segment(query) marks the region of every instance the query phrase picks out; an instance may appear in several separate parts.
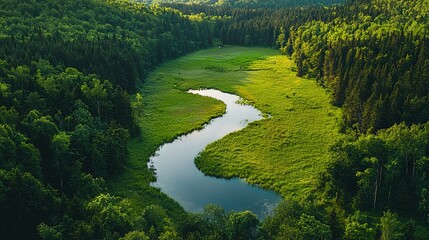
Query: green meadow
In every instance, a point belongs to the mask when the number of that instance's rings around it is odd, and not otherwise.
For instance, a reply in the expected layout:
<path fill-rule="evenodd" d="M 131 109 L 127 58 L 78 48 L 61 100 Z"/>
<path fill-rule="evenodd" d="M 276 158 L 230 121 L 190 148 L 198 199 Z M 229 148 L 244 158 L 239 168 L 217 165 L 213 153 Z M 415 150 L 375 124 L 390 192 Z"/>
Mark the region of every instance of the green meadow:
<path fill-rule="evenodd" d="M 149 158 L 162 143 L 173 141 L 175 137 L 201 127 L 211 119 L 224 113 L 225 107 L 223 103 L 210 98 L 186 93 L 187 89 L 214 88 L 239 95 L 270 117 L 251 124 L 245 129 L 231 134 L 220 140 L 209 145 L 196 161 L 197 166 L 206 174 L 225 178 L 240 177 L 251 183 L 275 190 L 283 196 L 305 196 L 313 187 L 315 177 L 326 165 L 329 159 L 328 152 L 329 147 L 339 135 L 340 110 L 331 106 L 329 102 L 329 94 L 314 81 L 296 77 L 293 61 L 272 49 L 264 48 L 251 48 L 228 46 L 221 48 L 214 48 L 197 52 L 163 64 L 151 73 L 148 79 L 141 87 L 144 107 L 138 119 L 141 130 L 141 138 L 133 139 L 129 145 L 130 161 L 126 170 L 122 175 L 110 183 L 110 189 L 116 194 L 124 196 L 142 207 L 151 204 L 158 204 L 177 212 L 183 211 L 176 203 L 150 186 L 151 174 L 146 166 Z"/>
<path fill-rule="evenodd" d="M 276 191 L 285 197 L 306 195 L 313 188 L 315 178 L 324 168 L 329 160 L 329 149 L 332 144 L 339 136 L 339 127 L 341 119 L 341 111 L 330 104 L 330 98 L 326 90 L 316 84 L 315 80 L 310 80 L 297 77 L 294 71 L 295 63 L 286 57 L 275 54 L 262 58 L 257 58 L 247 67 L 246 76 L 240 83 L 233 86 L 234 92 L 245 99 L 264 113 L 270 114 L 269 118 L 253 123 L 242 131 L 235 132 L 209 145 L 196 161 L 197 166 L 206 174 L 227 178 L 238 177 L 245 179 L 250 183 L 256 184 Z"/>

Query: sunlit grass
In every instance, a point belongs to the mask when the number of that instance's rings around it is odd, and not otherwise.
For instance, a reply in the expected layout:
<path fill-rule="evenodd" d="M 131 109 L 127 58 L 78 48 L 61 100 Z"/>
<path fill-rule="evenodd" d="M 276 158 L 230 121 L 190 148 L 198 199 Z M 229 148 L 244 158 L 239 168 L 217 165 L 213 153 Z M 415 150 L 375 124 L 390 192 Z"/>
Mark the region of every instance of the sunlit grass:
<path fill-rule="evenodd" d="M 329 97 L 323 88 L 317 86 L 315 81 L 298 78 L 292 70 L 294 63 L 285 56 L 279 56 L 275 50 L 263 48 L 225 47 L 200 51 L 166 63 L 157 68 L 142 87 L 141 93 L 144 101 L 144 110 L 138 122 L 142 130 L 141 139 L 134 139 L 129 143 L 130 159 L 126 172 L 110 183 L 110 189 L 115 193 L 131 199 L 133 203 L 143 207 L 154 202 L 177 212 L 183 211 L 179 206 L 157 190 L 149 186 L 151 176 L 146 166 L 148 159 L 162 143 L 169 142 L 179 135 L 201 127 L 213 117 L 221 115 L 225 108 L 224 104 L 214 99 L 186 93 L 187 89 L 212 88 L 237 94 L 248 100 L 264 113 L 270 114 L 271 118 L 253 123 L 242 131 L 233 133 L 208 146 L 197 161 L 197 165 L 207 174 L 223 177 L 240 177 L 269 189 L 273 189 L 285 196 L 297 195 L 302 196 L 312 189 L 315 177 L 326 165 L 328 158 L 328 148 L 337 136 L 340 111 L 329 104 Z"/>
<path fill-rule="evenodd" d="M 285 56 L 274 55 L 261 60 L 254 61 L 249 67 L 244 83 L 235 86 L 234 92 L 250 101 L 263 112 L 271 114 L 271 118 L 254 123 L 245 129 L 231 134 L 210 145 L 206 149 L 196 161 L 197 165 L 204 173 L 221 177 L 241 177 L 248 181 L 277 191 L 283 196 L 303 196 L 313 189 L 316 176 L 323 170 L 329 159 L 328 151 L 330 146 L 338 136 L 338 129 L 341 113 L 339 109 L 333 107 L 329 102 L 329 95 L 313 80 L 298 78 L 292 70 L 295 64 Z"/>

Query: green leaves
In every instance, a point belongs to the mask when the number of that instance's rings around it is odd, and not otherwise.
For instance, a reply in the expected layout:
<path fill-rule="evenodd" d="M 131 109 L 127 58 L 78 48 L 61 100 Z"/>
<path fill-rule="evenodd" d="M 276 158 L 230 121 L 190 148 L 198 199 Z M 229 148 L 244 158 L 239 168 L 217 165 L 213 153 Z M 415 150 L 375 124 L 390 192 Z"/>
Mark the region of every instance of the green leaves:
<path fill-rule="evenodd" d="M 329 197 L 342 200 L 338 202 L 345 208 L 351 208 L 355 210 L 379 210 L 387 207 L 395 211 L 410 214 L 415 214 L 425 218 L 428 212 L 427 205 L 427 187 L 428 182 L 427 175 L 429 170 L 427 157 L 425 152 L 428 146 L 428 140 L 429 132 L 426 124 L 408 126 L 401 124 L 380 131 L 376 134 L 361 135 L 356 140 L 344 141 L 333 148 L 334 160 L 322 176 L 321 181 L 327 181 L 320 184 Z"/>
<path fill-rule="evenodd" d="M 87 205 L 87 209 L 91 214 L 91 225 L 94 230 L 93 234 L 93 238 L 101 239 L 104 238 L 118 238 L 126 233 L 131 230 L 132 220 L 134 220 L 130 218 L 131 212 L 130 204 L 125 200 L 121 200 L 108 194 L 100 194 L 100 195 L 91 200 Z"/>
<path fill-rule="evenodd" d="M 345 235 L 344 234 L 345 239 L 350 240 L 361 240 L 374 239 L 376 233 L 374 229 L 369 226 L 367 217 L 359 211 L 356 211 L 354 214 L 349 216 L 346 220 Z"/>
<path fill-rule="evenodd" d="M 144 108 L 143 102 L 143 98 L 141 94 L 139 93 L 137 93 L 136 96 L 135 101 L 132 102 L 133 114 L 135 119 L 140 118 L 142 114 L 144 109 L 143 106 Z"/>
<path fill-rule="evenodd" d="M 92 78 L 92 79 L 89 83 L 85 82 L 81 87 L 81 90 L 86 98 L 88 99 L 92 106 L 98 116 L 98 120 L 102 119 L 101 118 L 101 110 L 108 111 L 111 106 L 111 101 L 107 100 L 108 92 L 110 92 L 112 87 L 112 85 L 106 79 L 103 83 L 97 78 Z"/>
<path fill-rule="evenodd" d="M 393 213 L 389 210 L 385 212 L 384 212 L 383 216 L 380 218 L 381 224 L 381 233 L 382 231 L 381 239 L 384 240 L 397 240 L 404 239 L 404 232 L 403 232 L 401 223 L 399 222 L 397 214 Z"/>
<path fill-rule="evenodd" d="M 128 233 L 123 237 L 119 239 L 121 240 L 149 240 L 149 237 L 143 232 L 136 231 L 132 231 Z"/>
<path fill-rule="evenodd" d="M 53 227 L 49 226 L 44 223 L 42 223 L 37 226 L 37 230 L 40 237 L 44 240 L 59 240 L 63 239 L 62 236 L 62 234 Z"/>
<path fill-rule="evenodd" d="M 227 224 L 227 229 L 226 227 L 228 239 L 246 240 L 257 239 L 257 229 L 259 222 L 257 216 L 249 211 L 245 211 L 243 212 L 232 212 L 229 216 Z"/>
<path fill-rule="evenodd" d="M 427 22 L 421 21 L 420 15 L 428 9 L 423 0 L 416 1 L 415 5 L 425 5 L 418 9 L 410 5 L 410 1 L 396 1 L 392 3 L 385 0 L 353 3 L 343 6 L 347 10 L 343 10 L 339 7 L 331 9 L 331 21 L 324 20 L 307 22 L 297 29 L 291 29 L 290 38 L 293 48 L 292 56 L 297 63 L 299 76 L 315 77 L 324 85 L 330 88 L 333 92 L 333 103 L 344 107 L 344 119 L 347 125 L 362 133 L 376 131 L 404 121 L 408 124 L 425 122 L 429 120 L 429 115 L 426 110 L 428 89 L 423 86 L 427 85 L 428 68 L 422 68 L 428 60 L 428 53 L 423 57 L 420 53 L 426 52 L 428 42 L 422 29 L 427 27 Z M 382 7 L 384 3 L 388 7 Z"/>
<path fill-rule="evenodd" d="M 3 236 L 20 236 L 28 238 L 36 238 L 35 231 L 37 226 L 43 221 L 50 221 L 58 212 L 60 200 L 56 196 L 56 192 L 50 188 L 44 187 L 42 183 L 36 179 L 29 173 L 23 173 L 15 168 L 14 170 L 8 171 L 0 170 L 0 212 L 2 212 L 2 218 L 0 218 L 0 234 Z"/>
<path fill-rule="evenodd" d="M 329 226 L 318 221 L 314 216 L 310 216 L 306 214 L 302 214 L 299 219 L 299 220 L 297 224 L 300 231 L 300 235 L 302 236 L 302 239 L 321 239 L 325 240 L 332 239 L 332 234 Z"/>

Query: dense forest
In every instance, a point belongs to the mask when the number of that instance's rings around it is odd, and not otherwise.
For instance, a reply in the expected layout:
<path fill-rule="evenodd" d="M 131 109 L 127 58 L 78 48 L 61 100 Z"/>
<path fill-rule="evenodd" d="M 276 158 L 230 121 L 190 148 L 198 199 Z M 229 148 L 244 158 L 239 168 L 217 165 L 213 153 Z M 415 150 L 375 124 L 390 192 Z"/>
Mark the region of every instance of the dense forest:
<path fill-rule="evenodd" d="M 297 6 L 316 5 L 325 5 L 343 3 L 346 1 L 340 0 L 140 0 L 138 1 L 149 3 L 159 3 L 157 4 L 173 3 L 191 5 L 221 6 L 225 6 L 237 8 L 266 8 L 289 7 Z"/>
<path fill-rule="evenodd" d="M 333 93 L 333 103 L 344 108 L 346 124 L 361 132 L 371 132 L 391 126 L 396 123 L 404 122 L 408 124 L 417 123 L 423 123 L 429 120 L 428 109 L 428 65 L 429 61 L 428 46 L 428 1 L 400 1 L 394 4 L 386 4 L 390 1 L 377 1 L 373 3 L 361 3 L 357 6 L 352 5 L 346 8 L 345 13 L 328 22 L 318 21 L 310 22 L 291 31 L 288 43 L 282 42 L 281 51 L 291 55 L 296 60 L 298 67 L 298 74 L 317 78 L 322 85 L 326 85 Z"/>
<path fill-rule="evenodd" d="M 281 53 L 291 56 L 297 63 L 299 76 L 305 76 L 318 79 L 319 83 L 333 92 L 333 104 L 345 108 L 345 123 L 359 132 L 373 132 L 400 122 L 413 123 L 423 123 L 428 120 L 426 79 L 428 74 L 426 65 L 428 60 L 427 47 L 428 17 L 426 1 L 411 2 L 401 1 L 391 5 L 389 1 L 357 1 L 348 4 L 333 6 L 329 8 L 318 6 L 303 8 L 265 9 L 254 9 L 184 5 L 169 5 L 187 14 L 203 12 L 209 16 L 223 16 L 215 18 L 214 37 L 220 39 L 223 43 L 250 46 L 273 46 L 280 49 Z M 395 48 L 399 51 L 389 51 Z"/>
<path fill-rule="evenodd" d="M 150 7 L 126 1 L 16 1 L 0 1 L 1 16 L 0 45 L 0 130 L 0 210 L 2 217 L 0 221 L 1 239 L 33 239 L 39 237 L 46 239 L 88 239 L 117 238 L 132 230 L 139 230 L 127 212 L 131 212 L 126 201 L 110 195 L 106 192 L 105 181 L 120 173 L 128 158 L 127 145 L 130 136 L 137 136 L 139 132 L 132 118 L 132 106 L 128 92 L 135 92 L 137 86 L 154 66 L 168 59 L 211 45 L 212 35 L 210 24 L 199 16 L 186 16 L 174 10 L 155 6 Z M 161 215 L 154 213 L 157 218 L 163 219 Z"/>
<path fill-rule="evenodd" d="M 123 0 L 22 0 L 1 0 L 0 5 L 0 212 L 0 234 L 2 239 L 324 239 L 424 239 L 429 219 L 429 160 L 429 3 L 425 0 L 355 0 L 342 5 L 283 8 L 240 8 L 244 6 L 257 7 L 289 6 L 297 1 L 200 1 L 209 5 L 168 3 L 164 5 L 149 5 Z M 332 104 L 343 107 L 345 137 L 332 147 L 332 161 L 317 181 L 317 190 L 306 199 L 286 199 L 262 222 L 250 211 L 226 213 L 220 207 L 209 205 L 199 214 L 184 213 L 180 216 L 173 216 L 161 206 L 151 205 L 138 213 L 127 199 L 111 195 L 105 185 L 126 167 L 128 157 L 127 144 L 131 137 L 141 136 L 132 113 L 139 105 L 131 102 L 129 94 L 134 94 L 149 72 L 158 64 L 196 50 L 222 44 L 275 47 L 296 61 L 298 76 L 317 79 L 318 83 L 332 93 Z M 331 4 L 338 1 L 301 1 L 300 4 L 318 3 Z"/>

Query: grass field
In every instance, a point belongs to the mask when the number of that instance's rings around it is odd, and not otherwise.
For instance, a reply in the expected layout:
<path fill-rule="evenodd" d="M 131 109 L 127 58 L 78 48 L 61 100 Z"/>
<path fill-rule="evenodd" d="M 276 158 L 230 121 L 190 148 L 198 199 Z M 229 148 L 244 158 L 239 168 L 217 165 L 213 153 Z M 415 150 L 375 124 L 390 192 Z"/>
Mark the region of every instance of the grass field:
<path fill-rule="evenodd" d="M 306 194 L 312 187 L 312 183 L 317 173 L 323 169 L 328 159 L 327 152 L 329 146 L 338 135 L 338 121 L 341 112 L 330 105 L 328 94 L 312 80 L 297 78 L 292 70 L 295 64 L 286 57 L 278 55 L 275 50 L 264 48 L 228 47 L 214 48 L 197 52 L 162 65 L 153 72 L 143 86 L 141 92 L 144 103 L 144 111 L 138 122 L 143 132 L 141 139 L 134 139 L 129 143 L 130 161 L 124 174 L 109 183 L 109 187 L 113 193 L 129 198 L 134 203 L 142 207 L 151 204 L 159 204 L 174 212 L 184 211 L 173 201 L 150 186 L 151 174 L 147 169 L 146 164 L 148 159 L 162 143 L 171 141 L 177 136 L 201 127 L 212 118 L 223 113 L 225 106 L 220 102 L 213 99 L 185 93 L 187 89 L 212 88 L 240 95 L 249 101 L 264 113 L 269 113 L 271 118 L 254 123 L 242 131 L 236 132 L 208 146 L 197 161 L 199 167 L 207 174 L 223 177 L 241 177 L 252 183 L 257 183 L 266 188 L 273 189 L 285 196 Z"/>
<path fill-rule="evenodd" d="M 217 86 L 222 90 L 228 90 L 233 86 L 233 92 L 247 99 L 263 112 L 270 114 L 271 118 L 254 123 L 242 131 L 236 132 L 210 145 L 206 149 L 196 161 L 197 166 L 206 174 L 222 177 L 240 177 L 251 183 L 275 190 L 285 197 L 294 196 L 302 196 L 308 193 L 313 187 L 314 180 L 318 173 L 324 169 L 329 158 L 329 148 L 338 136 L 339 122 L 341 118 L 341 111 L 329 104 L 329 95 L 312 80 L 298 78 L 293 70 L 295 64 L 286 57 L 274 54 L 263 58 L 258 57 L 247 67 L 246 77 L 240 82 L 224 89 L 222 85 Z M 224 82 L 229 82 L 227 77 Z"/>

